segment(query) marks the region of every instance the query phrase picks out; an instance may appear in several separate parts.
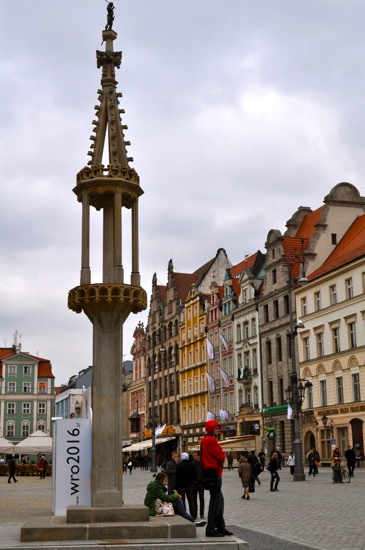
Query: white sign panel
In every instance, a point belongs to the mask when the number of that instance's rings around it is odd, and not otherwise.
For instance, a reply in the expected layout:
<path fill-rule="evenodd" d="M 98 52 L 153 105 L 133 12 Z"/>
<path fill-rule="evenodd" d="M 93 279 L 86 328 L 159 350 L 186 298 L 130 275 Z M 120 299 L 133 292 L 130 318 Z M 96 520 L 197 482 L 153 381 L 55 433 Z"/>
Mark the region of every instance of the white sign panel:
<path fill-rule="evenodd" d="M 91 505 L 91 465 L 92 451 L 91 447 L 92 437 L 91 423 L 90 419 L 55 420 L 54 440 L 53 485 L 53 509 L 55 516 L 66 516 L 66 511 L 68 505 Z"/>

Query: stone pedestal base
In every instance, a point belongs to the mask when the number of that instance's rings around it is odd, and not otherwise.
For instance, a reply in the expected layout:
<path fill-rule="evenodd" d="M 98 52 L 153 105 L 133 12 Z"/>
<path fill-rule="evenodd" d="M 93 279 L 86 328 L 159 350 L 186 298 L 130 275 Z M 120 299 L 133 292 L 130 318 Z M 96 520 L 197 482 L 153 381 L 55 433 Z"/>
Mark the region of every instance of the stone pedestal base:
<path fill-rule="evenodd" d="M 196 525 L 179 516 L 163 517 L 149 517 L 147 507 L 140 505 L 119 508 L 97 508 L 72 506 L 68 507 L 66 517 L 56 517 L 35 519 L 28 522 L 21 528 L 20 542 L 69 541 L 117 540 L 133 541 L 139 539 L 149 540 L 164 539 L 187 539 L 192 540 L 196 539 Z"/>

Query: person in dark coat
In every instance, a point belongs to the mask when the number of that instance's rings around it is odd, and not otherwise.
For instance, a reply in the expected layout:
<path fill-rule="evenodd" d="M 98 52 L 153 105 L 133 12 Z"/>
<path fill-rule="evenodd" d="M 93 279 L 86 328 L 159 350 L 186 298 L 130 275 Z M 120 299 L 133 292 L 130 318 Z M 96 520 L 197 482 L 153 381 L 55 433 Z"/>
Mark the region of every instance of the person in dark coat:
<path fill-rule="evenodd" d="M 196 451 L 193 455 L 194 461 L 193 463 L 196 470 L 196 478 L 193 483 L 193 497 L 195 505 L 196 512 L 198 513 L 198 494 L 199 496 L 199 504 L 200 518 L 204 518 L 205 501 L 204 497 L 203 478 L 203 471 L 201 457 L 201 451 Z"/>
<path fill-rule="evenodd" d="M 275 491 L 279 491 L 278 489 L 278 485 L 280 481 L 280 477 L 278 473 L 279 466 L 277 453 L 273 451 L 270 461 L 268 465 L 268 471 L 269 469 L 271 475 L 270 484 L 270 490 L 271 492 Z"/>
<path fill-rule="evenodd" d="M 11 478 L 16 484 L 17 480 L 15 479 L 16 465 L 16 464 L 14 456 L 13 456 L 9 459 L 8 464 L 9 474 L 8 483 L 11 483 Z"/>
<path fill-rule="evenodd" d="M 192 460 L 190 462 L 188 453 L 183 452 L 185 453 L 181 453 L 180 461 L 177 465 L 175 479 L 175 488 L 180 495 L 186 509 L 186 505 L 185 496 L 189 504 L 189 508 L 190 514 L 193 518 L 195 520 L 197 516 L 197 512 L 193 496 L 193 490 L 192 486 L 196 478 L 196 470 Z"/>
<path fill-rule="evenodd" d="M 308 453 L 306 457 L 308 462 L 309 469 L 308 476 L 313 475 L 314 478 L 316 474 L 315 467 L 315 456 L 312 448 Z"/>
<path fill-rule="evenodd" d="M 350 477 L 354 477 L 354 471 L 356 464 L 356 454 L 354 450 L 351 446 L 348 446 L 347 450 L 345 452 L 345 457 L 346 459 Z"/>
<path fill-rule="evenodd" d="M 177 465 L 180 460 L 178 453 L 174 450 L 171 454 L 171 460 L 167 461 L 166 466 L 164 470 L 165 472 L 168 476 L 168 490 L 169 494 L 172 494 L 175 489 L 175 479 L 176 475 Z"/>

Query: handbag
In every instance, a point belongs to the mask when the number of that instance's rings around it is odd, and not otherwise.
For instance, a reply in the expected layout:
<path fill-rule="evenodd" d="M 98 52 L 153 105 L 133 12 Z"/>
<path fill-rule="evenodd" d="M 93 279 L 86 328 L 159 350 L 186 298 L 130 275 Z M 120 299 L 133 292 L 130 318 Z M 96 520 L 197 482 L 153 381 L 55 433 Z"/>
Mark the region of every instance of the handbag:
<path fill-rule="evenodd" d="M 203 469 L 203 475 L 202 480 L 203 488 L 206 490 L 212 490 L 218 487 L 218 471 L 214 468 L 205 468 L 207 469 Z"/>
<path fill-rule="evenodd" d="M 155 515 L 158 516 L 174 516 L 175 514 L 172 502 L 170 502 L 162 501 L 161 499 L 157 498 L 155 501 Z"/>

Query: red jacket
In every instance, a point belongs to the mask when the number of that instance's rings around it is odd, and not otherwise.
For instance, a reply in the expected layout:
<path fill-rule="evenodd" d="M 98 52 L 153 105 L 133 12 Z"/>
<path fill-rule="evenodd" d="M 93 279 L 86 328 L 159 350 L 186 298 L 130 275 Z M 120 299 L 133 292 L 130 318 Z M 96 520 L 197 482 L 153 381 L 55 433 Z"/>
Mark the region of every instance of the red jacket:
<path fill-rule="evenodd" d="M 213 435 L 208 434 L 203 437 L 201 444 L 201 457 L 203 468 L 215 468 L 218 472 L 218 476 L 222 477 L 223 466 L 225 459 L 225 455 L 221 447 Z"/>

